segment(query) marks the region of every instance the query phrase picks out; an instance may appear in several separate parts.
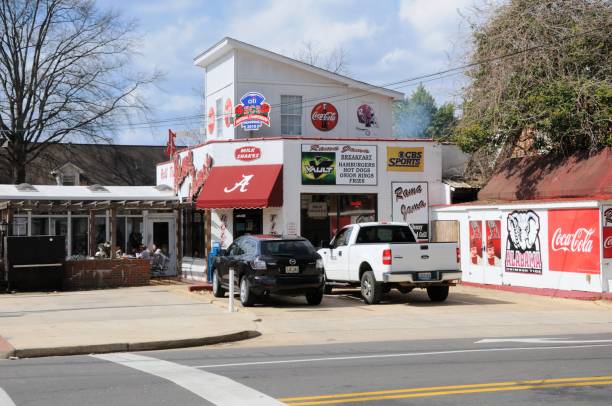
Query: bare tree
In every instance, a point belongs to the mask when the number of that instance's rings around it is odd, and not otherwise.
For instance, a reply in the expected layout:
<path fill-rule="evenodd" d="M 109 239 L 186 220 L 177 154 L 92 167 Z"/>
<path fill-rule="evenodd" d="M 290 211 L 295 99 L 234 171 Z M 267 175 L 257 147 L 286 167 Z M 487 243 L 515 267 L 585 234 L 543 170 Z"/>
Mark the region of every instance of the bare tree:
<path fill-rule="evenodd" d="M 0 132 L 7 149 L 7 158 L 13 169 L 13 182 L 19 183 L 25 182 L 27 165 L 35 159 L 48 145 L 60 142 L 68 137 L 81 136 L 91 141 L 109 141 L 108 131 L 121 117 L 126 118 L 131 110 L 145 108 L 137 93 L 141 87 L 152 82 L 158 74 L 145 75 L 129 72 L 130 58 L 135 49 L 134 22 L 125 20 L 116 11 L 100 11 L 92 0 L 0 0 Z"/>
<path fill-rule="evenodd" d="M 304 41 L 301 46 L 294 55 L 294 58 L 302 62 L 336 73 L 345 75 L 349 74 L 348 65 L 348 52 L 343 48 L 339 46 L 330 50 L 322 49 L 318 43 L 311 41 Z"/>

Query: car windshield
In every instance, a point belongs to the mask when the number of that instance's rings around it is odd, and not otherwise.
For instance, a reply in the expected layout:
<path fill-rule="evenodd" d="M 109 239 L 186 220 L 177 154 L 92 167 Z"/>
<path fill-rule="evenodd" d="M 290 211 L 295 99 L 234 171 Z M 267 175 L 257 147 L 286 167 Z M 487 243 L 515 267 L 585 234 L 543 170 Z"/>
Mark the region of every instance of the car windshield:
<path fill-rule="evenodd" d="M 295 256 L 303 256 L 315 254 L 315 249 L 309 241 L 305 240 L 277 240 L 275 241 L 263 241 L 261 244 L 261 253 L 264 255 Z"/>
<path fill-rule="evenodd" d="M 376 226 L 374 227 L 365 227 L 361 229 L 358 235 L 356 243 L 358 244 L 373 243 L 414 243 L 415 241 L 413 234 L 408 226 Z"/>

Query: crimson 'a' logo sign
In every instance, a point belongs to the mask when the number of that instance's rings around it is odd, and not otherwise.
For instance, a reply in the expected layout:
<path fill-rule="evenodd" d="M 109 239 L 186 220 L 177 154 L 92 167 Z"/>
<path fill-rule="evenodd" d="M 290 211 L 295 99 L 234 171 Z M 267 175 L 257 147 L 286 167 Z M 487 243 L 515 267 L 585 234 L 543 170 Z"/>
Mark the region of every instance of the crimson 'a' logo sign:
<path fill-rule="evenodd" d="M 249 175 L 244 175 L 243 173 L 242 178 L 239 182 L 235 183 L 233 187 L 229 188 L 225 187 L 224 190 L 225 193 L 230 193 L 236 190 L 237 189 L 239 189 L 239 192 L 243 193 L 248 191 L 247 188 L 248 187 L 251 180 L 254 176 L 253 174 Z"/>

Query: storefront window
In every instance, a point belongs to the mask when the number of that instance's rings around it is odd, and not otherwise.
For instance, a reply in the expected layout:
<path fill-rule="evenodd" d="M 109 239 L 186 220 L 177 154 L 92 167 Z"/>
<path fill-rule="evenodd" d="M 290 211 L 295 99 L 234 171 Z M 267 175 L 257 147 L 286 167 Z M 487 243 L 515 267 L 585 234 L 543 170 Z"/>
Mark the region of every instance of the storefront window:
<path fill-rule="evenodd" d="M 205 254 L 205 236 L 204 232 L 205 212 L 201 210 L 194 210 L 190 208 L 183 210 L 183 231 L 182 235 L 183 241 L 183 257 L 204 258 Z"/>
<path fill-rule="evenodd" d="M 83 218 L 73 217 L 71 221 L 72 221 L 72 255 L 79 255 L 86 256 L 88 249 L 88 218 Z"/>
<path fill-rule="evenodd" d="M 104 216 L 97 216 L 95 219 L 96 244 L 100 244 L 106 242 L 106 217 Z"/>
<path fill-rule="evenodd" d="M 15 236 L 26 236 L 27 234 L 28 218 L 26 217 L 15 217 L 13 218 L 12 231 L 12 235 Z"/>
<path fill-rule="evenodd" d="M 302 135 L 302 96 L 294 95 L 281 95 L 281 135 Z"/>
<path fill-rule="evenodd" d="M 50 235 L 49 222 L 49 218 L 33 217 L 32 220 L 32 236 L 41 236 Z"/>
<path fill-rule="evenodd" d="M 136 217 L 127 217 L 126 220 L 127 233 L 128 237 L 127 241 L 127 245 L 125 248 L 125 252 L 130 255 L 135 255 L 139 248 L 143 243 L 143 222 L 142 218 Z"/>
<path fill-rule="evenodd" d="M 349 224 L 376 221 L 377 217 L 377 194 L 301 194 L 301 235 L 310 240 L 313 245 L 319 246 L 322 241 L 330 241 L 339 229 Z"/>

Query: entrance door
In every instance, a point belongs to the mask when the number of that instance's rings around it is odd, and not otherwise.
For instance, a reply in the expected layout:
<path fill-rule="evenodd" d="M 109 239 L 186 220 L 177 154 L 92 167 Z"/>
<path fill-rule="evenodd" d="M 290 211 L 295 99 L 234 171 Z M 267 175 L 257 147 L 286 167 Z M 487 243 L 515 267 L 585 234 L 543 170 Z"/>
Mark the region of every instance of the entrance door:
<path fill-rule="evenodd" d="M 155 250 L 152 255 L 152 265 L 151 270 L 153 276 L 174 276 L 177 274 L 176 265 L 176 257 L 175 246 L 176 248 L 174 224 L 173 219 L 168 219 L 149 217 L 147 236 L 147 247 L 155 245 Z"/>
<path fill-rule="evenodd" d="M 263 209 L 233 209 L 234 239 L 236 239 L 245 234 L 251 234 L 253 235 L 262 234 L 263 230 Z"/>

